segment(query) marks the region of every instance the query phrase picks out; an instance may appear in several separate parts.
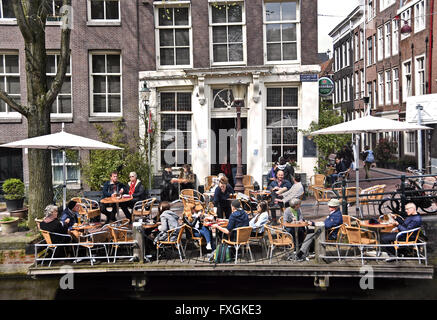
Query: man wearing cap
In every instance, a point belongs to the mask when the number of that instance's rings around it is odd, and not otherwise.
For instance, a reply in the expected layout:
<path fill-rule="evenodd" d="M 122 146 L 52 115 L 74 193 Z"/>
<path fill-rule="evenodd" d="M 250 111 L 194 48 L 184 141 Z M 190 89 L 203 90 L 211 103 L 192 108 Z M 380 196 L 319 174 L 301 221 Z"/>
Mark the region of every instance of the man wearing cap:
<path fill-rule="evenodd" d="M 330 214 L 327 217 L 324 222 L 325 228 L 327 233 L 329 229 L 337 227 L 343 223 L 342 212 L 341 214 L 340 208 L 341 202 L 337 199 L 332 199 L 328 202 L 328 206 Z M 308 254 L 310 250 L 314 245 L 314 241 L 320 234 L 320 232 L 316 233 L 311 233 L 307 234 L 297 255 L 297 259 L 301 261 L 305 259 Z M 335 240 L 337 237 L 338 229 L 332 231 L 329 235 L 328 240 Z M 312 221 L 308 221 L 308 226 L 313 226 L 316 224 Z"/>
<path fill-rule="evenodd" d="M 78 218 L 79 214 L 80 204 L 73 200 L 72 200 L 68 202 L 67 206 L 64 210 L 61 215 L 61 219 L 62 224 L 67 226 L 68 230 L 71 230 L 73 225 L 78 222 Z"/>
<path fill-rule="evenodd" d="M 225 234 L 227 234 L 231 233 L 231 241 L 235 241 L 236 233 L 231 232 L 236 228 L 249 226 L 249 221 L 247 213 L 241 208 L 241 205 L 239 200 L 233 200 L 231 204 L 231 208 L 232 212 L 229 218 L 228 224 L 226 228 L 222 227 L 217 224 L 214 224 L 213 227 L 216 228 L 221 231 Z"/>

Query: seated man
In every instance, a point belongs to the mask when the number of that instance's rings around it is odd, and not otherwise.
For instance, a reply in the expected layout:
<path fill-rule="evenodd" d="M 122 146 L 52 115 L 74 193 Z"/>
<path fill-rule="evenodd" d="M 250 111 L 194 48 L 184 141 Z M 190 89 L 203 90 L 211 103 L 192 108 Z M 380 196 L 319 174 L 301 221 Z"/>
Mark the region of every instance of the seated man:
<path fill-rule="evenodd" d="M 222 227 L 215 223 L 212 227 L 217 229 L 221 231 L 225 234 L 230 234 L 230 240 L 235 242 L 236 238 L 236 233 L 231 231 L 237 228 L 249 226 L 249 221 L 247 213 L 241 208 L 240 200 L 232 200 L 231 207 L 232 213 L 229 218 L 228 224 L 226 228 Z"/>
<path fill-rule="evenodd" d="M 331 199 L 328 203 L 330 213 L 327 217 L 324 222 L 325 230 L 326 233 L 329 233 L 330 229 L 339 226 L 343 223 L 342 212 L 341 214 L 340 208 L 341 202 L 337 199 Z M 320 234 L 320 232 L 316 233 L 308 233 L 304 240 L 300 249 L 297 255 L 298 261 L 303 261 L 308 255 L 310 250 L 313 251 L 314 245 L 314 241 Z M 328 240 L 333 240 L 337 239 L 338 229 L 330 233 Z M 312 221 L 308 221 L 308 226 L 313 226 L 316 224 Z"/>
<path fill-rule="evenodd" d="M 292 186 L 290 181 L 284 179 L 284 172 L 281 170 L 279 170 L 276 175 L 277 179 L 271 183 L 269 188 L 272 193 L 272 202 L 275 202 L 276 199 L 282 197 L 282 194 L 291 189 Z M 282 204 L 279 205 L 282 206 Z"/>
<path fill-rule="evenodd" d="M 394 242 L 399 232 L 411 230 L 422 226 L 422 221 L 421 216 L 417 212 L 416 205 L 412 202 L 410 202 L 405 205 L 405 209 L 408 216 L 404 221 L 400 223 L 397 220 L 395 223 L 396 227 L 389 233 L 381 233 L 381 244 L 389 244 Z M 395 251 L 394 247 L 383 247 L 389 254 L 394 255 Z M 405 241 L 406 238 L 404 234 L 399 240 Z M 413 234 L 413 239 L 415 236 Z"/>
<path fill-rule="evenodd" d="M 335 159 L 335 173 L 334 173 L 330 175 L 330 179 L 331 185 L 334 184 L 339 176 L 340 173 L 343 172 L 347 171 L 348 168 L 347 168 L 345 163 L 344 162 L 341 158 L 337 156 Z"/>
<path fill-rule="evenodd" d="M 296 177 L 292 176 L 293 184 L 291 188 L 283 193 L 275 199 L 275 203 L 280 203 L 284 204 L 285 207 L 288 207 L 289 202 L 294 198 L 300 198 L 304 193 L 304 188 L 301 182 L 301 178 L 300 175 L 296 175 Z"/>
<path fill-rule="evenodd" d="M 71 230 L 73 225 L 78 222 L 80 204 L 75 201 L 71 200 L 67 205 L 67 206 L 62 213 L 61 216 L 60 221 L 61 219 L 62 224 L 66 226 L 68 230 Z"/>
<path fill-rule="evenodd" d="M 268 205 L 266 201 L 261 201 L 257 206 L 257 213 L 249 222 L 249 226 L 253 227 L 252 236 L 256 236 L 256 229 L 259 229 L 257 233 L 263 233 L 264 231 L 264 226 L 268 221 L 269 217 L 268 210 Z"/>
<path fill-rule="evenodd" d="M 118 172 L 114 171 L 111 173 L 110 180 L 105 183 L 102 190 L 103 194 L 103 198 L 105 198 L 117 195 L 121 195 L 128 189 L 123 184 L 118 181 Z M 117 207 L 115 203 L 110 204 L 106 204 L 100 203 L 101 211 L 107 218 L 106 222 L 116 221 Z M 130 213 L 126 205 L 121 206 L 126 217 L 130 218 Z M 110 213 L 107 209 L 108 205 L 112 207 L 112 211 Z"/>

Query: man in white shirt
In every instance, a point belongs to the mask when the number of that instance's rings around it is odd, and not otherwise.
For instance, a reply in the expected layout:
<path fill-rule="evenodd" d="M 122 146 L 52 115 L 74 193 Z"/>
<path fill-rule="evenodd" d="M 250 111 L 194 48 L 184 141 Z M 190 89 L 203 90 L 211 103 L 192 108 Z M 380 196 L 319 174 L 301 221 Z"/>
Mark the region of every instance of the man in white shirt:
<path fill-rule="evenodd" d="M 304 188 L 301 182 L 301 177 L 297 173 L 296 178 L 292 176 L 293 184 L 291 188 L 283 193 L 282 194 L 282 198 L 279 198 L 275 199 L 275 203 L 281 202 L 285 204 L 289 203 L 290 200 L 294 198 L 300 198 L 304 193 Z"/>

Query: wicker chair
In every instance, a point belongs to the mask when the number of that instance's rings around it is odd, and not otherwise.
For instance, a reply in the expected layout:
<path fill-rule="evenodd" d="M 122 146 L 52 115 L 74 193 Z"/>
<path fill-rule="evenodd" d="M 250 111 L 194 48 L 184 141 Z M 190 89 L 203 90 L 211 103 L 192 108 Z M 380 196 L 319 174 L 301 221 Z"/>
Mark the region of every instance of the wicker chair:
<path fill-rule="evenodd" d="M 326 176 L 323 174 L 316 174 L 310 177 L 310 184 L 308 188 L 309 193 L 310 192 L 313 192 L 313 188 L 315 187 L 324 188 L 326 179 Z"/>
<path fill-rule="evenodd" d="M 253 261 L 253 258 L 252 253 L 250 247 L 249 239 L 252 231 L 252 227 L 247 226 L 249 227 L 242 227 L 232 230 L 232 232 L 236 232 L 236 240 L 231 242 L 230 238 L 230 234 L 228 234 L 228 239 L 222 239 L 222 243 L 228 244 L 229 245 L 234 246 L 235 250 L 236 250 L 235 257 L 235 262 L 233 263 L 237 264 L 238 258 L 238 252 L 240 247 L 243 246 L 249 251 L 250 255 L 251 261 Z"/>
<path fill-rule="evenodd" d="M 117 226 L 109 225 L 109 229 L 111 233 L 113 242 L 112 245 L 112 249 L 115 249 L 114 258 L 113 262 L 115 263 L 116 261 L 118 248 L 123 245 L 128 247 L 128 248 L 132 249 L 134 244 L 136 243 L 132 236 L 132 230 L 128 228 L 125 226 Z M 133 258 L 133 252 L 131 255 L 127 256 L 129 258 Z M 124 244 L 119 244 L 119 242 L 127 242 Z"/>
<path fill-rule="evenodd" d="M 89 256 L 90 262 L 93 267 L 95 261 L 93 251 L 97 251 L 103 247 L 108 264 L 109 262 L 108 252 L 106 244 L 100 244 L 101 243 L 106 243 L 110 244 L 109 241 L 110 235 L 107 229 L 102 231 L 96 232 L 84 235 L 80 234 L 78 239 L 80 246 L 86 249 Z M 76 257 L 77 258 L 79 250 L 77 250 Z"/>
<path fill-rule="evenodd" d="M 184 252 L 185 250 L 186 252 L 186 246 L 189 240 L 191 240 L 197 243 L 199 247 L 200 255 L 201 258 L 202 256 L 202 247 L 205 243 L 206 242 L 205 240 L 200 233 L 200 231 L 188 225 L 185 225 L 188 232 L 188 236 L 187 241 L 185 244 Z M 199 235 L 200 236 L 195 236 L 194 233 L 195 230 Z"/>
<path fill-rule="evenodd" d="M 353 227 L 344 225 L 344 229 L 346 234 L 348 243 L 351 244 L 358 245 L 358 249 L 360 250 L 360 253 L 362 264 L 364 264 L 363 252 L 365 247 L 361 245 L 373 245 L 377 246 L 378 242 L 377 241 L 376 233 L 372 231 L 363 228 L 357 227 Z M 350 248 L 349 246 L 346 255 Z"/>
<path fill-rule="evenodd" d="M 244 187 L 244 194 L 248 196 L 250 195 L 250 191 L 253 191 L 254 189 L 254 178 L 250 175 L 244 175 L 243 178 L 242 182 Z"/>
<path fill-rule="evenodd" d="M 62 234 L 51 232 L 44 230 L 40 230 L 41 233 L 47 245 L 47 248 L 44 256 L 43 259 L 48 255 L 49 251 L 52 251 L 52 256 L 51 254 L 50 262 L 48 266 L 50 267 L 53 261 L 54 256 L 58 246 L 58 244 L 53 242 L 51 236 L 64 237 L 71 242 L 72 239 L 70 235 L 66 234 Z M 65 249 L 64 250 L 65 256 L 66 254 L 66 246 L 61 246 Z M 41 265 L 42 266 L 44 262 L 44 260 L 42 260 Z"/>
<path fill-rule="evenodd" d="M 154 203 L 157 199 L 155 198 L 150 198 L 148 199 L 136 202 L 133 208 L 132 214 L 134 220 L 137 216 L 138 217 L 142 218 L 151 215 Z"/>
<path fill-rule="evenodd" d="M 424 254 L 425 255 L 421 256 L 418 244 L 419 240 L 420 242 L 419 237 L 421 228 L 419 227 L 417 228 L 401 232 L 398 233 L 394 242 L 395 246 L 393 247 L 395 248 L 396 256 L 396 261 L 398 258 L 398 252 L 399 248 L 403 248 L 405 246 L 396 246 L 398 244 L 404 244 L 413 245 L 414 250 L 415 250 L 417 255 L 417 259 L 421 265 L 421 260 L 425 260 L 425 264 L 427 263 L 426 246 L 424 246 Z M 405 236 L 405 240 L 401 240 L 401 239 L 404 235 Z"/>
<path fill-rule="evenodd" d="M 93 218 L 97 217 L 101 218 L 101 212 L 99 204 L 97 201 L 91 199 L 78 197 L 75 197 L 70 200 L 73 200 L 80 204 L 79 213 L 80 215 L 84 216 L 86 221 L 88 222 Z"/>
<path fill-rule="evenodd" d="M 289 233 L 285 231 L 280 229 L 274 228 L 272 226 L 266 225 L 265 228 L 268 237 L 269 243 L 269 247 L 267 253 L 267 258 L 269 258 L 269 262 L 271 265 L 272 260 L 273 252 L 276 247 L 283 247 L 285 253 L 286 248 L 289 248 L 290 250 L 294 250 L 294 245 L 293 236 Z"/>
<path fill-rule="evenodd" d="M 205 189 L 204 187 L 205 192 L 210 190 L 214 183 L 214 179 L 216 179 L 219 177 L 215 175 L 211 175 L 206 177 L 205 178 Z"/>
<path fill-rule="evenodd" d="M 176 247 L 178 250 L 180 261 L 183 262 L 183 259 L 185 255 L 184 249 L 182 245 L 182 236 L 187 225 L 185 224 L 167 231 L 167 236 L 165 240 L 157 240 L 156 244 L 157 252 L 157 262 L 159 262 L 159 249 L 162 248 L 169 246 L 172 247 Z M 177 234 L 176 240 L 171 240 L 174 234 Z"/>

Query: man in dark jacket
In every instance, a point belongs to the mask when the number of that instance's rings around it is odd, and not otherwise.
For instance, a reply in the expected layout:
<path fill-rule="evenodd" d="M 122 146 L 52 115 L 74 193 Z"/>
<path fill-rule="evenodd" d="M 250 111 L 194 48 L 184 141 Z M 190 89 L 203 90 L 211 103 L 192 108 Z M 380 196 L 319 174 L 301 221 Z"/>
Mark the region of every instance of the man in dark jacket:
<path fill-rule="evenodd" d="M 78 222 L 78 218 L 79 214 L 80 204 L 73 200 L 71 200 L 67 205 L 67 206 L 62 213 L 60 219 L 63 224 L 69 229 L 67 230 L 71 230 L 73 225 Z"/>
<path fill-rule="evenodd" d="M 110 180 L 105 183 L 102 189 L 103 197 L 104 198 L 110 197 L 114 195 L 122 195 L 128 188 L 123 184 L 118 181 L 118 172 L 114 171 L 110 175 Z M 107 222 L 116 221 L 117 207 L 116 203 L 108 204 L 100 203 L 101 212 L 107 217 Z M 112 211 L 110 213 L 107 209 L 108 205 L 112 207 Z M 126 215 L 125 209 L 123 210 L 125 214 Z"/>
<path fill-rule="evenodd" d="M 344 162 L 341 158 L 337 156 L 335 159 L 335 173 L 331 174 L 330 178 L 331 184 L 334 184 L 339 176 L 340 173 L 343 172 L 347 171 L 348 168 L 346 166 Z"/>
<path fill-rule="evenodd" d="M 221 231 L 225 234 L 229 234 L 230 232 L 230 237 L 231 241 L 235 241 L 236 237 L 236 232 L 231 232 L 233 231 L 237 228 L 248 226 L 249 226 L 249 222 L 248 215 L 241 207 L 240 201 L 238 200 L 233 200 L 231 205 L 232 213 L 229 218 L 228 224 L 226 228 L 222 227 L 217 224 L 212 225 Z"/>
<path fill-rule="evenodd" d="M 218 218 L 224 218 L 229 219 L 231 212 L 231 207 L 229 199 L 230 195 L 234 193 L 233 189 L 228 182 L 228 179 L 225 177 L 221 177 L 219 182 L 219 186 L 215 189 L 213 201 L 214 205 L 217 209 L 217 214 Z"/>

